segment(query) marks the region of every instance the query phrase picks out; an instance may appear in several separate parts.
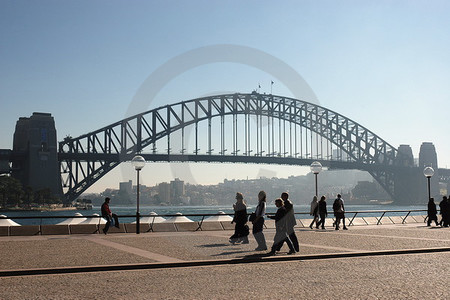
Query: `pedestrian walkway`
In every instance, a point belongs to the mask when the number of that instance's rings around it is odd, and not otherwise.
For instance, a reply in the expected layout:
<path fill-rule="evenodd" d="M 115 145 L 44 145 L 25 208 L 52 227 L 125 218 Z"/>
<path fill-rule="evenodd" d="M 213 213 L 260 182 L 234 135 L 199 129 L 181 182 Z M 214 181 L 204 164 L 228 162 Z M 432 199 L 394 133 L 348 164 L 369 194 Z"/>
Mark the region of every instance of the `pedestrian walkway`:
<path fill-rule="evenodd" d="M 285 255 L 288 250 L 286 244 L 281 252 L 274 256 L 265 256 L 265 252 L 255 252 L 256 242 L 251 237 L 249 245 L 232 245 L 228 241 L 231 231 L 168 232 L 133 234 L 37 236 L 20 237 L 16 236 L 0 237 L 0 252 L 2 256 L 0 263 L 0 282 L 4 287 L 13 277 L 21 281 L 46 283 L 42 276 L 49 280 L 47 284 L 51 285 L 52 274 L 66 274 L 58 276 L 76 276 L 84 282 L 92 276 L 117 277 L 117 271 L 125 277 L 121 279 L 127 281 L 137 275 L 133 272 L 142 272 L 171 273 L 180 286 L 187 283 L 176 274 L 189 273 L 193 270 L 185 267 L 195 267 L 198 278 L 202 278 L 213 269 L 231 268 L 234 272 L 237 268 L 249 269 L 253 272 L 281 263 L 280 268 L 291 268 L 292 264 L 316 264 L 328 269 L 327 276 L 331 276 L 335 271 L 332 261 L 344 259 L 351 264 L 367 257 L 382 264 L 389 262 L 385 267 L 389 269 L 392 265 L 392 258 L 403 258 L 397 261 L 404 261 L 409 254 L 414 254 L 418 257 L 429 256 L 430 258 L 449 261 L 450 251 L 450 228 L 427 227 L 422 224 L 352 227 L 347 231 L 304 229 L 296 230 L 300 243 L 300 252 L 293 255 Z M 26 299 L 26 291 L 17 286 L 17 290 L 9 289 L 11 298 L 19 295 Z M 270 247 L 275 231 L 270 228 L 264 232 Z M 269 276 L 271 281 L 273 274 L 261 274 L 262 278 Z M 155 295 L 155 298 L 165 298 L 164 295 Z M 403 270 L 391 270 L 400 274 Z M 168 298 L 177 298 L 176 294 Z M 140 298 L 140 294 L 133 297 Z M 435 277 L 437 273 L 429 276 Z M 374 267 L 369 263 L 368 267 Z"/>
<path fill-rule="evenodd" d="M 0 270 L 8 270 L 86 266 L 156 263 L 177 263 L 187 261 L 211 261 L 227 259 L 241 259 L 257 257 L 266 252 L 254 251 L 256 243 L 250 234 L 250 244 L 244 245 L 233 245 L 228 242 L 228 238 L 233 231 L 199 231 L 195 232 L 178 232 L 100 235 L 96 234 L 80 235 L 44 236 L 20 237 L 0 237 L 0 252 L 6 254 L 8 259 L 0 261 Z M 349 231 L 319 230 L 302 229 L 297 231 L 302 249 L 295 256 L 348 253 L 375 251 L 387 251 L 411 249 L 441 248 L 450 247 L 450 229 L 445 228 L 427 227 L 423 225 L 412 224 L 404 225 L 352 227 Z M 265 232 L 269 247 L 273 238 L 275 231 L 268 228 Z M 285 255 L 288 250 L 286 245 L 277 256 Z"/>

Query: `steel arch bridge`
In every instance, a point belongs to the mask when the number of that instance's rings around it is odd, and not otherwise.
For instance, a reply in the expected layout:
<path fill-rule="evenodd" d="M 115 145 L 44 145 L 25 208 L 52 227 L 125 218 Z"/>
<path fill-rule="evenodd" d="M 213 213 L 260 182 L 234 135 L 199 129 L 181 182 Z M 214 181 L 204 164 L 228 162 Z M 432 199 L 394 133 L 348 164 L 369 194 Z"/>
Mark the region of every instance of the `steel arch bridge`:
<path fill-rule="evenodd" d="M 76 138 L 67 137 L 59 145 L 58 157 L 65 200 L 68 202 L 77 198 L 89 187 L 122 162 L 130 160 L 138 152 L 149 161 L 265 163 L 264 164 L 310 165 L 312 161 L 318 160 L 327 168 L 339 168 L 367 170 L 395 200 L 395 174 L 398 169 L 411 167 L 397 149 L 363 126 L 338 113 L 318 105 L 297 99 L 273 95 L 259 94 L 254 92 L 250 94 L 231 94 L 211 96 L 185 101 L 156 108 L 127 118 L 105 127 Z"/>

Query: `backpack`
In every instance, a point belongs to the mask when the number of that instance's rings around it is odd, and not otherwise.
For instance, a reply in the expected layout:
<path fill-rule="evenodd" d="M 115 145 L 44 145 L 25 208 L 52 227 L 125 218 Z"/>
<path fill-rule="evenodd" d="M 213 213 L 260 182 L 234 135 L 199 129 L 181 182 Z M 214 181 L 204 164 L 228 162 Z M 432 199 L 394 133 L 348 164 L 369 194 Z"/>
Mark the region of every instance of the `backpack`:
<path fill-rule="evenodd" d="M 333 204 L 333 210 L 336 211 L 340 208 L 340 203 L 339 199 L 335 199 L 335 200 Z"/>

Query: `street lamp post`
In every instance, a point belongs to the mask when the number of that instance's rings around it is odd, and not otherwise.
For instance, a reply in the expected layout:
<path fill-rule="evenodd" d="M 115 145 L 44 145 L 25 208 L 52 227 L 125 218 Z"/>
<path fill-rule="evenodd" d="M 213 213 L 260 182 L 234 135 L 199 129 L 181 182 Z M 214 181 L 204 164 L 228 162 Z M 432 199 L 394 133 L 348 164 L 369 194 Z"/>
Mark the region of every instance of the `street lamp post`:
<path fill-rule="evenodd" d="M 425 167 L 423 171 L 424 176 L 427 178 L 428 186 L 428 200 L 431 199 L 431 188 L 430 184 L 431 178 L 434 174 L 434 169 L 431 167 Z"/>
<path fill-rule="evenodd" d="M 318 175 L 321 171 L 322 170 L 322 166 L 320 162 L 316 161 L 315 161 L 311 164 L 310 168 L 313 173 L 314 173 L 315 177 L 315 193 L 318 198 Z"/>
<path fill-rule="evenodd" d="M 139 187 L 140 186 L 139 179 L 139 174 L 145 165 L 146 161 L 145 160 L 142 156 L 138 155 L 136 155 L 131 161 L 134 167 L 137 172 L 137 200 L 136 219 L 136 234 L 140 234 L 140 221 L 139 202 L 139 198 L 140 194 Z"/>

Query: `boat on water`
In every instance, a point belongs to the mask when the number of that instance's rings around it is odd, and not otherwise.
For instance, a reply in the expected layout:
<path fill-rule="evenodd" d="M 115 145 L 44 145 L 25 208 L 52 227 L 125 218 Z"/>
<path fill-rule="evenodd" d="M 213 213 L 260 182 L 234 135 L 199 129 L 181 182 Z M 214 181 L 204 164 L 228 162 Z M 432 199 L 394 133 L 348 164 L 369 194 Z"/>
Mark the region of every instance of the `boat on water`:
<path fill-rule="evenodd" d="M 369 200 L 369 204 L 385 205 L 388 205 L 393 203 L 393 200 Z"/>
<path fill-rule="evenodd" d="M 91 210 L 93 209 L 92 200 L 90 199 L 77 199 L 73 204 L 74 207 L 78 210 Z"/>

